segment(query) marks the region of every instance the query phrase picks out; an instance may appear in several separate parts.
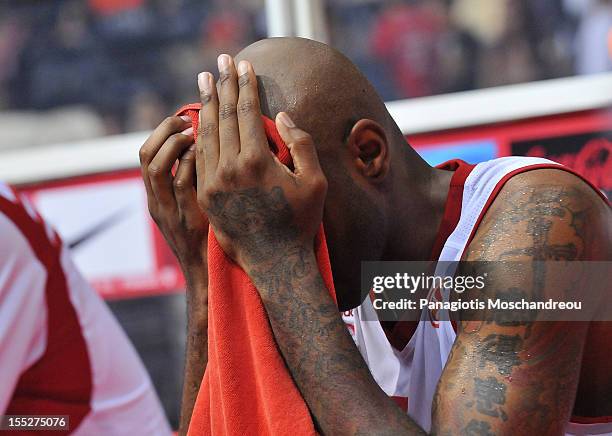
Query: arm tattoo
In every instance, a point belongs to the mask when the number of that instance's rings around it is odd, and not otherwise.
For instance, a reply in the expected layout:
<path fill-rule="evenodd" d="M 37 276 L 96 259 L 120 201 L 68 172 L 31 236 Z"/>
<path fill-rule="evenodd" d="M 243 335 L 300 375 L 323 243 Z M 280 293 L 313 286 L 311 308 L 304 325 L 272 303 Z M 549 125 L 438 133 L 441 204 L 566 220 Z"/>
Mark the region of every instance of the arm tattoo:
<path fill-rule="evenodd" d="M 275 187 L 268 193 L 255 188 L 241 191 L 217 193 L 208 214 L 211 220 L 233 239 L 248 247 L 248 273 L 262 297 L 278 346 L 290 372 L 309 408 L 319 431 L 324 434 L 387 434 L 424 434 L 386 395 L 376 384 L 348 333 L 322 279 L 314 253 L 312 242 L 305 244 L 298 240 L 298 231 L 294 224 L 292 211 L 281 187 Z"/>
<path fill-rule="evenodd" d="M 510 432 L 524 434 L 559 434 L 570 416 L 578 381 L 585 330 L 584 325 L 569 326 L 559 323 L 510 319 L 502 310 L 480 323 L 478 328 L 459 332 L 434 398 L 432 434 L 490 435 Z M 485 291 L 501 300 L 536 299 L 545 294 L 551 282 L 544 260 L 580 260 L 591 239 L 587 223 L 592 205 L 578 188 L 541 184 L 514 193 L 501 191 L 467 251 L 467 260 L 490 261 L 517 261 L 530 262 L 530 273 L 509 280 L 502 266 L 489 266 L 488 275 L 496 278 Z"/>
<path fill-rule="evenodd" d="M 491 426 L 488 422 L 480 421 L 473 419 L 461 430 L 461 436 L 496 436 L 491 430 Z"/>
<path fill-rule="evenodd" d="M 479 412 L 492 417 L 501 417 L 504 421 L 507 420 L 507 416 L 501 407 L 497 407 L 504 405 L 506 401 L 506 385 L 497 381 L 496 377 L 488 377 L 484 379 L 476 377 L 474 379 L 475 387 L 476 407 Z"/>
<path fill-rule="evenodd" d="M 488 364 L 492 364 L 500 375 L 507 376 L 511 374 L 513 368 L 517 366 L 521 363 L 519 356 L 519 352 L 522 348 L 523 344 L 523 338 L 517 334 L 515 335 L 489 334 L 483 341 L 478 344 L 477 349 L 479 364 L 479 368 L 484 369 Z"/>

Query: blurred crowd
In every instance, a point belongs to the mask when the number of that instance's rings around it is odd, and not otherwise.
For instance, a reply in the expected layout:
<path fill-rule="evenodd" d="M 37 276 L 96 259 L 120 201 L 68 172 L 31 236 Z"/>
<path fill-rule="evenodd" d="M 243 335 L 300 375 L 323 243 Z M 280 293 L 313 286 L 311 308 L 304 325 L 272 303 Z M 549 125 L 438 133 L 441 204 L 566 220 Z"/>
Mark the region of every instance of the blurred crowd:
<path fill-rule="evenodd" d="M 472 0 L 374 1 L 336 0 L 331 12 L 331 29 L 334 44 L 353 59 L 368 76 L 386 100 L 423 96 L 574 75 L 602 72 L 612 69 L 608 46 L 609 35 L 612 28 L 612 0 Z"/>
<path fill-rule="evenodd" d="M 193 100 L 196 95 L 195 75 L 204 68 L 212 68 L 219 51 L 238 51 L 245 42 L 265 37 L 265 21 L 261 21 L 261 1 L 207 0 L 22 0 L 11 2 L 0 2 L 0 109 L 42 110 L 71 105 L 82 105 L 99 116 L 106 134 L 149 129 L 180 103 Z"/>
<path fill-rule="evenodd" d="M 77 106 L 80 114 L 89 113 L 91 126 L 85 121 L 82 129 L 104 134 L 151 129 L 168 113 L 197 97 L 194 78 L 198 71 L 213 69 L 217 53 L 234 53 L 244 46 L 266 35 L 264 0 L 22 0 L 0 3 L 0 111 L 46 110 Z M 331 43 L 345 53 L 363 70 L 386 100 L 414 97 L 579 74 L 601 72 L 611 68 L 608 44 L 612 22 L 612 0 L 326 0 L 327 22 Z M 66 116 L 66 126 L 74 118 Z"/>

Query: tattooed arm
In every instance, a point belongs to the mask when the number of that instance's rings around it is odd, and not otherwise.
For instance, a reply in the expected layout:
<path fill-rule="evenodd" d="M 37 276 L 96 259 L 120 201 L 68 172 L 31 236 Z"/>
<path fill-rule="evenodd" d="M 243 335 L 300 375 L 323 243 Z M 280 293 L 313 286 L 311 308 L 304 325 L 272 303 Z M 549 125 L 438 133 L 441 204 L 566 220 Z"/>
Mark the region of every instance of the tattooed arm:
<path fill-rule="evenodd" d="M 289 243 L 286 248 L 278 250 L 278 255 L 272 257 L 271 261 L 252 268 L 249 273 L 261 294 L 279 347 L 295 381 L 309 407 L 320 433 L 333 435 L 379 435 L 424 434 L 421 429 L 402 412 L 376 384 L 341 320 L 337 308 L 331 299 L 320 275 L 312 247 L 293 246 Z"/>
<path fill-rule="evenodd" d="M 298 388 L 309 407 L 319 431 L 324 434 L 353 434 L 375 435 L 418 434 L 422 431 L 399 409 L 375 383 L 347 331 L 320 275 L 314 252 L 314 237 L 321 223 L 327 183 L 319 165 L 316 149 L 309 135 L 296 127 L 286 113 L 280 113 L 275 121 L 278 131 L 290 150 L 296 171 L 291 172 L 270 154 L 262 122 L 254 70 L 248 62 L 242 61 L 236 70 L 230 57 L 223 54 L 219 59 L 219 83 L 215 86 L 211 73 L 201 73 L 198 78 L 202 104 L 200 115 L 202 127 L 197 138 L 196 160 L 204 163 L 205 176 L 201 177 L 198 169 L 198 198 L 208 215 L 216 237 L 225 252 L 247 272 L 260 292 L 279 348 Z"/>
<path fill-rule="evenodd" d="M 588 326 L 587 322 L 531 322 L 519 319 L 508 320 L 500 313 L 487 313 L 486 321 L 463 321 L 434 398 L 432 422 L 434 434 L 492 435 L 497 434 L 522 434 L 559 435 L 570 418 L 579 378 L 583 347 Z M 606 260 L 610 254 L 610 211 L 591 189 L 571 174 L 557 170 L 538 170 L 515 176 L 504 187 L 488 212 L 467 251 L 465 260 L 498 261 L 489 263 L 486 296 L 507 299 L 521 298 L 539 300 L 553 294 L 558 290 L 556 277 L 543 260 Z M 501 265 L 502 261 L 522 262 L 515 272 Z"/>

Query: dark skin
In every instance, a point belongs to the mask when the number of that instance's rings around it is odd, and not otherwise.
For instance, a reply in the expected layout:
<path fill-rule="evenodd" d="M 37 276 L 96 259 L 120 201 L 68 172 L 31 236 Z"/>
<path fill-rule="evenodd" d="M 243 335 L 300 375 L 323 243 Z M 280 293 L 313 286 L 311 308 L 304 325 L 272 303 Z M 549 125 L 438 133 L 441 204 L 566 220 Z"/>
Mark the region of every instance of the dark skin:
<path fill-rule="evenodd" d="M 336 283 L 340 285 L 340 305 L 344 308 L 360 304 L 360 297 L 350 292 L 360 259 L 428 259 L 436 232 L 416 232 L 439 224 L 449 181 L 448 173 L 429 169 L 413 156 L 401 136 L 375 104 L 356 114 L 341 111 L 342 106 L 360 107 L 327 94 L 323 114 L 335 113 L 328 130 L 319 124 L 326 118 L 299 105 L 300 77 L 291 79 L 292 86 L 283 91 L 282 76 L 298 66 L 297 56 L 314 61 L 312 70 L 331 68 L 326 48 L 299 40 L 265 42 L 242 54 L 254 63 L 239 64 L 239 72 L 231 58 L 222 59 L 218 86 L 213 85 L 212 75 L 206 73 L 199 76 L 204 127 L 198 134 L 196 152 L 199 211 L 205 210 L 223 249 L 243 267 L 259 289 L 281 353 L 322 434 L 423 434 L 422 430 L 385 395 L 370 375 L 323 284 L 314 257 L 313 238 L 322 217 L 325 223 Z M 612 415 L 612 403 L 605 401 L 605 388 L 612 386 L 608 359 L 583 359 L 583 350 L 588 347 L 601 353 L 610 337 L 608 326 L 593 323 L 568 326 L 535 323 L 511 326 L 494 323 L 465 323 L 461 327 L 433 403 L 432 434 L 504 434 L 518 428 L 538 434 L 559 434 L 573 409 L 589 416 Z M 582 181 L 561 171 L 539 170 L 512 178 L 492 205 L 467 252 L 467 259 L 539 260 L 564 256 L 568 259 L 610 259 L 610 211 Z M 276 116 L 278 130 L 292 152 L 297 171 L 292 174 L 269 154 L 260 120 L 261 110 L 273 117 L 282 106 L 289 113 Z M 547 275 L 534 270 L 516 284 L 526 292 L 549 290 Z M 316 80 L 338 81 L 367 90 L 359 78 L 347 83 L 345 67 Z M 378 233 L 375 243 L 352 252 L 351 237 Z M 507 278 L 500 273 L 484 291 L 491 293 L 507 292 Z M 271 52 L 289 66 L 280 76 L 271 67 L 275 62 L 260 55 Z M 253 65 L 264 79 L 259 82 L 270 95 L 261 106 Z M 596 398 L 581 386 L 598 386 L 604 395 Z M 304 99 L 311 105 L 317 94 L 304 91 Z M 554 205 L 563 202 L 561 213 Z M 352 219 L 355 214 L 368 219 Z"/>
<path fill-rule="evenodd" d="M 491 322 L 463 322 L 440 382 L 434 402 L 434 425 L 432 432 L 439 434 L 455 434 L 459 428 L 461 434 L 561 434 L 573 411 L 582 416 L 607 416 L 612 409 L 612 402 L 608 393 L 612 391 L 609 359 L 604 359 L 600 351 L 594 355 L 582 353 L 586 347 L 597 348 L 610 338 L 610 328 L 604 323 L 572 322 L 504 322 L 503 317 Z M 610 258 L 610 211 L 593 191 L 573 175 L 557 170 L 541 170 L 521 174 L 508 182 L 488 212 L 466 254 L 466 260 L 522 261 L 527 266 L 531 261 L 600 260 Z M 554 276 L 560 272 L 542 264 L 535 264 L 514 274 L 497 266 L 487 273 L 494 281 L 486 291 L 487 295 L 510 298 L 517 294 L 523 297 L 558 297 L 559 282 Z M 580 391 L 579 386 L 596 383 L 598 388 L 592 391 Z M 597 369 L 592 373 L 581 371 L 581 365 Z M 602 295 L 602 304 L 610 296 Z M 602 336 L 594 335 L 596 328 Z"/>
<path fill-rule="evenodd" d="M 186 356 L 179 434 L 186 434 L 194 405 L 206 365 L 208 354 L 207 347 L 208 293 L 207 247 L 208 221 L 206 215 L 197 204 L 195 185 L 195 147 L 191 122 L 188 118 L 169 117 L 157 127 L 140 149 L 141 172 L 146 189 L 150 213 L 178 260 L 186 280 L 187 318 L 187 333 Z M 171 172 L 173 165 L 179 160 L 175 175 Z"/>
<path fill-rule="evenodd" d="M 287 112 L 299 127 L 308 132 L 316 145 L 321 166 L 329 182 L 324 211 L 324 221 L 340 309 L 347 310 L 360 305 L 362 296 L 354 291 L 360 287 L 358 271 L 363 260 L 428 259 L 443 213 L 451 173 L 430 167 L 406 142 L 401 132 L 389 115 L 383 102 L 367 80 L 346 57 L 323 44 L 299 38 L 273 38 L 252 44 L 237 55 L 236 62 L 245 59 L 251 62 L 257 73 L 263 113 L 273 119 L 281 111 Z M 338 92 L 340 88 L 355 92 Z M 396 238 L 401 234 L 407 238 Z"/>

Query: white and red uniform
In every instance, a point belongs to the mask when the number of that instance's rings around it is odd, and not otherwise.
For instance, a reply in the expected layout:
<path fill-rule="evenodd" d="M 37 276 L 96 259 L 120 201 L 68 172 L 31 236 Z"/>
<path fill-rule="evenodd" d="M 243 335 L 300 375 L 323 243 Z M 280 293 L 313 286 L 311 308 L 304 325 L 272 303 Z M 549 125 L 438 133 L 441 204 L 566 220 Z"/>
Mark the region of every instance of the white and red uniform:
<path fill-rule="evenodd" d="M 70 435 L 170 435 L 171 431 L 149 377 L 135 350 L 105 304 L 75 268 L 68 252 L 57 235 L 38 215 L 27 201 L 18 197 L 6 184 L 0 184 L 0 415 L 69 415 Z"/>
<path fill-rule="evenodd" d="M 351 334 L 377 383 L 390 396 L 423 428 L 429 432 L 431 425 L 431 405 L 436 388 L 456 337 L 451 321 L 437 321 L 426 315 L 431 321 L 421 321 L 406 346 L 400 351 L 391 345 L 385 332 L 377 318 L 370 298 L 366 298 L 362 304 L 353 310 L 344 313 L 343 318 Z M 455 171 L 452 178 L 444 215 L 433 256 L 440 261 L 459 261 L 489 207 L 507 180 L 516 174 L 535 169 L 545 168 L 568 169 L 547 159 L 520 157 L 505 157 L 473 165 L 458 160 L 445 163 L 440 168 Z M 612 435 L 612 418 L 607 417 L 600 420 L 593 419 L 588 423 L 569 422 L 566 427 L 566 434 L 583 435 Z"/>

